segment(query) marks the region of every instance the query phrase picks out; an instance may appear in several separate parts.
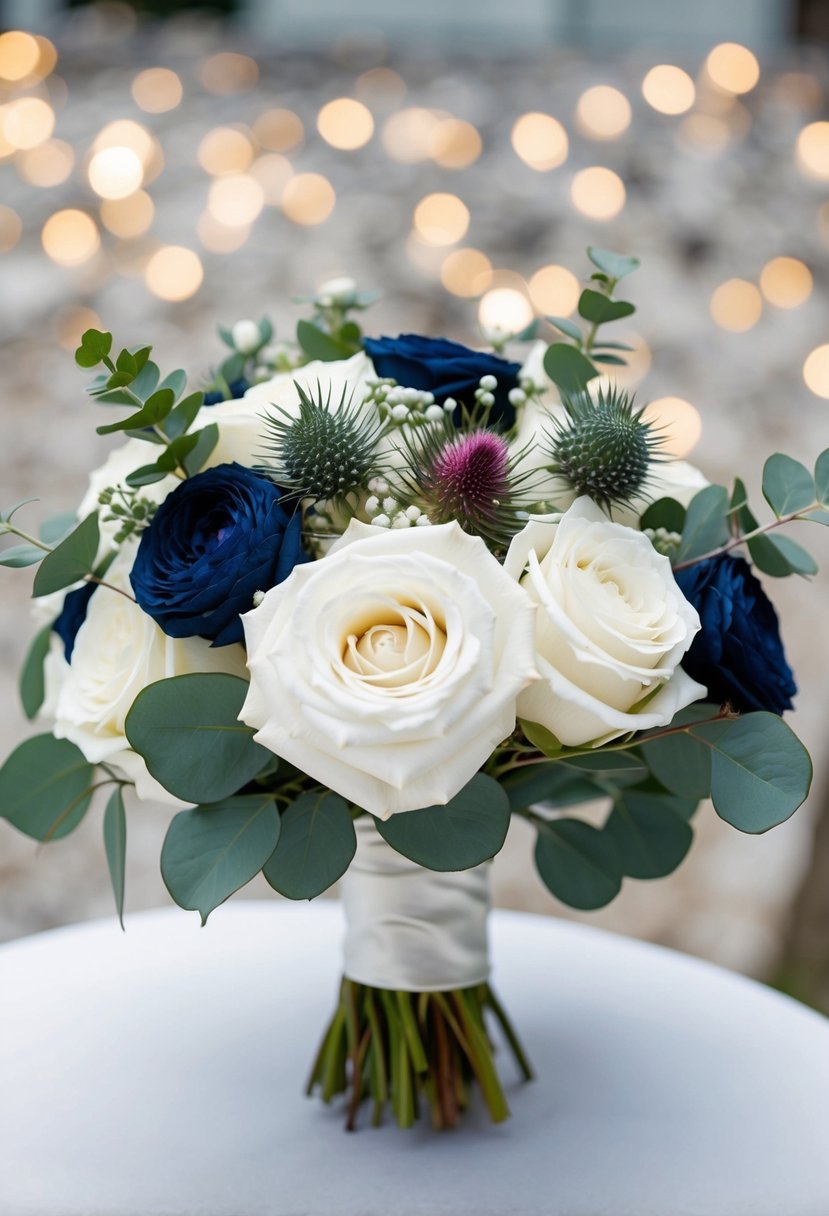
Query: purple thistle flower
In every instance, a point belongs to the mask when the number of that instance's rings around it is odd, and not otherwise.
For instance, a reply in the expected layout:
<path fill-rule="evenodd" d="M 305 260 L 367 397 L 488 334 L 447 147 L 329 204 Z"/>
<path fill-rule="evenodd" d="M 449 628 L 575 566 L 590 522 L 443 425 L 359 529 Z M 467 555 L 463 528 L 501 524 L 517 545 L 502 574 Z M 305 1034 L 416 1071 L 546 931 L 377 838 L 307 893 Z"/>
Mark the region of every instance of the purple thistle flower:
<path fill-rule="evenodd" d="M 459 436 L 446 443 L 431 460 L 424 479 L 428 497 L 433 500 L 441 517 L 445 519 L 456 519 L 464 528 L 495 519 L 503 497 L 509 490 L 509 448 L 504 438 L 490 431 L 482 431 Z"/>

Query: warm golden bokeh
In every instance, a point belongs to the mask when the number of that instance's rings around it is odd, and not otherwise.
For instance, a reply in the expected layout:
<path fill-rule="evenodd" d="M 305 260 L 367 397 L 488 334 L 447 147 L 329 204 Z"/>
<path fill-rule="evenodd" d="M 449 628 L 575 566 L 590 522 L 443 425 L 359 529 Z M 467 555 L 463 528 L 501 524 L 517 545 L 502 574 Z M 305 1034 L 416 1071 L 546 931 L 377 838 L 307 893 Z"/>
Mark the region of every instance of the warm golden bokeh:
<path fill-rule="evenodd" d="M 312 226 L 320 224 L 327 220 L 333 211 L 336 201 L 336 195 L 333 187 L 325 176 L 315 173 L 303 173 L 295 175 L 286 185 L 281 200 L 281 208 L 286 217 L 298 224 L 305 226 Z"/>
<path fill-rule="evenodd" d="M 111 148 L 126 148 L 135 153 L 141 163 L 143 171 L 143 184 L 147 185 L 156 179 L 164 167 L 164 158 L 160 143 L 148 129 L 140 123 L 129 119 L 117 119 L 106 124 L 94 139 L 92 147 L 92 154 Z"/>
<path fill-rule="evenodd" d="M 30 33 L 18 30 L 12 30 L 0 35 L 0 79 L 13 83 L 21 82 L 36 73 L 41 57 L 41 51 L 36 38 Z"/>
<path fill-rule="evenodd" d="M 796 144 L 796 156 L 799 167 L 806 176 L 822 181 L 829 180 L 829 121 L 817 121 L 809 124 L 800 131 Z"/>
<path fill-rule="evenodd" d="M 355 93 L 361 98 L 368 102 L 373 101 L 387 106 L 398 104 L 405 97 L 407 89 L 403 78 L 393 69 L 385 67 L 376 67 L 368 70 L 360 75 L 355 83 Z"/>
<path fill-rule="evenodd" d="M 694 103 L 696 92 L 693 80 L 683 69 L 673 65 L 663 64 L 652 67 L 644 78 L 642 84 L 642 92 L 645 99 L 652 108 L 663 114 L 676 115 L 686 112 Z"/>
<path fill-rule="evenodd" d="M 25 96 L 10 102 L 0 111 L 0 119 L 4 141 L 14 149 L 25 150 L 31 149 L 49 139 L 55 127 L 55 113 L 51 106 L 42 98 L 31 96 Z"/>
<path fill-rule="evenodd" d="M 257 158 L 250 168 L 250 174 L 262 187 L 265 205 L 275 206 L 281 203 L 286 185 L 291 179 L 294 173 L 292 165 L 287 158 L 278 153 L 265 153 Z"/>
<path fill-rule="evenodd" d="M 571 201 L 576 209 L 590 218 L 606 222 L 619 214 L 625 204 L 626 193 L 623 181 L 614 171 L 602 166 L 592 166 L 579 171 L 573 178 L 570 189 Z"/>
<path fill-rule="evenodd" d="M 678 459 L 684 459 L 697 444 L 702 434 L 702 421 L 699 413 L 693 405 L 682 398 L 670 396 L 653 400 L 645 408 L 642 416 L 644 421 L 651 423 L 662 440 L 659 453 Z"/>
<path fill-rule="evenodd" d="M 453 194 L 438 192 L 425 196 L 417 205 L 414 211 L 413 222 L 414 228 L 420 238 L 429 244 L 440 246 L 453 244 L 462 239 L 468 230 L 470 219 L 469 211 L 463 201 Z"/>
<path fill-rule="evenodd" d="M 494 333 L 513 334 L 518 333 L 527 327 L 533 319 L 533 307 L 526 295 L 515 287 L 494 287 L 485 293 L 480 302 L 478 310 L 479 324 L 484 331 Z"/>
<path fill-rule="evenodd" d="M 148 193 L 141 189 L 125 198 L 117 199 L 103 199 L 100 209 L 101 220 L 105 228 L 117 237 L 124 239 L 132 239 L 143 235 L 149 228 L 154 217 L 155 207 L 152 199 Z"/>
<path fill-rule="evenodd" d="M 219 52 L 203 62 L 200 74 L 202 85 L 207 92 L 224 96 L 248 91 L 256 85 L 259 77 L 259 69 L 255 60 L 248 56 L 234 52 Z"/>
<path fill-rule="evenodd" d="M 204 247 L 212 252 L 220 254 L 228 254 L 236 252 L 245 244 L 250 235 L 251 229 L 249 225 L 228 226 L 216 219 L 210 211 L 206 210 L 200 215 L 196 225 L 196 232 L 201 243 Z"/>
<path fill-rule="evenodd" d="M 34 148 L 19 153 L 16 161 L 19 173 L 26 182 L 40 188 L 48 188 L 58 185 L 68 178 L 74 166 L 74 151 L 69 143 L 56 139 L 49 139 Z"/>
<path fill-rule="evenodd" d="M 85 212 L 75 209 L 64 209 L 53 214 L 44 224 L 41 235 L 42 244 L 46 253 L 53 261 L 62 266 L 71 267 L 81 265 L 96 254 L 100 246 L 100 239 L 97 226 L 92 218 Z"/>
<path fill-rule="evenodd" d="M 12 208 L 0 203 L 0 254 L 6 253 L 15 247 L 22 233 L 22 223 L 20 217 Z"/>
<path fill-rule="evenodd" d="M 257 117 L 252 126 L 253 135 L 260 145 L 267 150 L 277 152 L 289 151 L 301 145 L 304 139 L 304 128 L 301 119 L 291 109 L 275 108 L 266 111 Z"/>
<path fill-rule="evenodd" d="M 176 108 L 182 100 L 183 90 L 181 81 L 177 73 L 170 69 L 161 67 L 147 68 L 137 74 L 132 82 L 131 89 L 133 100 L 144 111 L 150 113 L 162 113 Z"/>
<path fill-rule="evenodd" d="M 695 112 L 687 115 L 682 121 L 680 130 L 683 141 L 706 153 L 716 154 L 726 149 L 732 138 L 732 130 L 728 121 L 719 115 Z"/>
<path fill-rule="evenodd" d="M 538 269 L 529 280 L 529 290 L 531 299 L 538 313 L 567 317 L 576 309 L 581 290 L 581 286 L 575 275 L 565 267 L 555 264 L 551 264 Z"/>
<path fill-rule="evenodd" d="M 477 297 L 483 294 L 489 285 L 492 275 L 492 265 L 485 253 L 473 248 L 464 248 L 450 252 L 445 258 L 442 264 L 440 274 L 442 284 L 451 293 L 462 298 Z"/>
<path fill-rule="evenodd" d="M 431 139 L 431 156 L 441 167 L 453 169 L 463 169 L 476 161 L 482 152 L 482 142 L 480 134 L 471 123 L 455 118 L 447 118 L 438 121 L 432 130 Z"/>
<path fill-rule="evenodd" d="M 710 313 L 717 325 L 726 330 L 737 333 L 749 331 L 759 321 L 763 308 L 761 292 L 752 282 L 734 277 L 718 286 L 712 295 L 710 302 Z"/>
<path fill-rule="evenodd" d="M 449 116 L 442 112 L 418 107 L 409 107 L 392 113 L 384 124 L 381 134 L 381 141 L 388 156 L 397 162 L 411 164 L 426 160 L 431 156 L 435 129 L 441 121 L 445 121 Z"/>
<path fill-rule="evenodd" d="M 579 99 L 575 113 L 576 124 L 580 132 L 589 138 L 597 140 L 613 140 L 622 135 L 630 126 L 632 115 L 631 105 L 626 96 L 618 89 L 605 85 L 596 85 L 586 90 Z"/>
<path fill-rule="evenodd" d="M 90 186 L 102 199 L 122 199 L 133 193 L 141 186 L 143 178 L 143 165 L 137 153 L 132 148 L 115 146 L 104 148 L 93 154 L 88 166 L 87 173 Z"/>
<path fill-rule="evenodd" d="M 198 162 L 204 171 L 214 176 L 242 173 L 248 169 L 254 157 L 254 147 L 251 139 L 242 127 L 222 126 L 211 129 L 205 134 L 199 144 L 197 152 Z"/>
<path fill-rule="evenodd" d="M 799 259 L 786 256 L 780 256 L 771 260 L 764 266 L 760 276 L 760 286 L 763 294 L 768 301 L 777 307 L 787 309 L 795 308 L 804 303 L 811 293 L 813 285 L 813 276 L 807 265 Z"/>
<path fill-rule="evenodd" d="M 816 395 L 822 398 L 829 399 L 829 344 L 824 344 L 812 350 L 805 360 L 803 367 L 803 376 L 806 386 Z"/>
<path fill-rule="evenodd" d="M 714 47 L 707 57 L 705 65 L 708 76 L 715 85 L 724 91 L 736 95 L 747 93 L 756 86 L 760 76 L 760 68 L 756 57 L 750 49 L 740 44 L 729 42 Z"/>
<path fill-rule="evenodd" d="M 516 154 L 530 167 L 538 171 L 549 171 L 561 165 L 567 159 L 569 148 L 568 136 L 562 124 L 552 116 L 541 112 L 531 112 L 523 115 L 516 121 L 512 129 L 511 140 Z"/>
<path fill-rule="evenodd" d="M 189 298 L 197 292 L 203 280 L 203 270 L 201 261 L 195 252 L 182 246 L 163 246 L 152 255 L 147 264 L 144 273 L 145 282 L 148 289 L 152 294 L 165 301 L 176 302 Z"/>
<path fill-rule="evenodd" d="M 374 130 L 374 119 L 369 109 L 361 102 L 353 98 L 341 97 L 329 102 L 321 108 L 317 118 L 317 128 L 323 139 L 334 148 L 341 150 L 355 150 L 365 145 L 372 137 Z"/>
<path fill-rule="evenodd" d="M 207 205 L 210 213 L 218 222 L 228 227 L 246 227 L 253 223 L 263 208 L 265 199 L 263 187 L 253 176 L 246 174 L 233 174 L 216 178 L 210 186 Z"/>
<path fill-rule="evenodd" d="M 104 329 L 101 320 L 97 313 L 84 305 L 70 305 L 59 313 L 55 320 L 55 328 L 57 339 L 62 348 L 73 353 L 80 343 L 83 333 L 89 329 Z"/>

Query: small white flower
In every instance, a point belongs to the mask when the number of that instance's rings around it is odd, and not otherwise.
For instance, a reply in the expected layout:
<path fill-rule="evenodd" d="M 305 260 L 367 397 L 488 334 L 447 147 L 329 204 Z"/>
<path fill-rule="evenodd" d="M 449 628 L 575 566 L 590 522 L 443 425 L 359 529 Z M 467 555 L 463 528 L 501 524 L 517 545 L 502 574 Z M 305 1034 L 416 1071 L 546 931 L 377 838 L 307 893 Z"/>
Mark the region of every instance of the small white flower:
<path fill-rule="evenodd" d="M 231 336 L 235 349 L 242 354 L 247 355 L 251 354 L 261 346 L 262 340 L 258 324 L 251 320 L 242 319 L 236 322 L 231 329 Z"/>
<path fill-rule="evenodd" d="M 481 389 L 492 392 L 497 388 L 498 383 L 497 379 L 494 375 L 488 374 L 480 378 L 479 384 Z"/>
<path fill-rule="evenodd" d="M 336 306 L 341 308 L 349 306 L 354 303 L 357 289 L 355 280 L 348 277 L 338 277 L 326 281 L 319 287 L 317 295 L 320 303 L 327 307 Z"/>

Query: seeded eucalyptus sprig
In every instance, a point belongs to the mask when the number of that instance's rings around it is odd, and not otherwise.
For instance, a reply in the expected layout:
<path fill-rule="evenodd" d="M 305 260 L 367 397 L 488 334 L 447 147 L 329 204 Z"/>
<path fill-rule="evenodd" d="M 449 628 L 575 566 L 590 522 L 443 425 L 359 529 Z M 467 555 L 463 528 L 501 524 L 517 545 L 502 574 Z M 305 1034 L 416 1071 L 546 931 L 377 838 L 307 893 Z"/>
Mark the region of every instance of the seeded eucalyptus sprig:
<path fill-rule="evenodd" d="M 587 323 L 584 327 L 569 319 L 549 315 L 546 319 L 568 339 L 554 342 L 546 352 L 544 360 L 545 371 L 562 392 L 574 393 L 583 390 L 600 372 L 596 365 L 622 366 L 626 363 L 623 354 L 633 348 L 623 343 L 599 339 L 599 330 L 602 325 L 630 316 L 635 312 L 635 306 L 629 301 L 616 299 L 614 293 L 620 280 L 638 268 L 639 259 L 588 246 L 588 256 L 597 270 L 591 275 L 590 285 L 582 291 L 578 304 L 578 316 Z"/>
<path fill-rule="evenodd" d="M 586 390 L 575 394 L 562 394 L 568 417 L 564 420 L 553 419 L 551 431 L 546 432 L 544 446 L 550 459 L 549 469 L 563 478 L 579 494 L 586 494 L 608 511 L 613 504 L 629 504 L 642 495 L 647 486 L 651 465 L 662 460 L 658 451 L 665 438 L 642 418 L 642 410 L 635 408 L 632 396 L 614 386 L 599 391 L 594 400 Z"/>

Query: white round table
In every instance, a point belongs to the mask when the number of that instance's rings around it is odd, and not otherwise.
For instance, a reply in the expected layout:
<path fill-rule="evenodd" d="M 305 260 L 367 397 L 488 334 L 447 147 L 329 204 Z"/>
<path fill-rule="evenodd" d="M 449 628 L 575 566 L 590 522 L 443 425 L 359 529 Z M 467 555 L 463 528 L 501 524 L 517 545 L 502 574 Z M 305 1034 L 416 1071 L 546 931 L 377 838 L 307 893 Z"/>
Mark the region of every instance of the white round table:
<path fill-rule="evenodd" d="M 338 904 L 237 903 L 217 910 L 203 931 L 194 916 L 172 909 L 131 916 L 122 935 L 114 919 L 47 933 L 0 948 L 0 1213 L 4 1216 L 388 1216 L 824 1216 L 829 1212 L 829 1022 L 790 1001 L 738 976 L 663 949 L 547 918 L 498 911 L 491 919 L 495 982 L 538 1070 L 538 1081 L 521 1084 L 504 1052 L 503 1067 L 513 1118 L 493 1127 L 479 1108 L 454 1133 L 434 1134 L 425 1123 L 406 1133 L 392 1125 L 345 1134 L 340 1110 L 302 1096 L 306 1072 L 337 991 L 342 920 Z"/>

